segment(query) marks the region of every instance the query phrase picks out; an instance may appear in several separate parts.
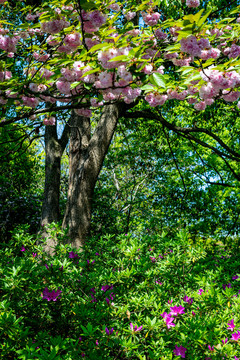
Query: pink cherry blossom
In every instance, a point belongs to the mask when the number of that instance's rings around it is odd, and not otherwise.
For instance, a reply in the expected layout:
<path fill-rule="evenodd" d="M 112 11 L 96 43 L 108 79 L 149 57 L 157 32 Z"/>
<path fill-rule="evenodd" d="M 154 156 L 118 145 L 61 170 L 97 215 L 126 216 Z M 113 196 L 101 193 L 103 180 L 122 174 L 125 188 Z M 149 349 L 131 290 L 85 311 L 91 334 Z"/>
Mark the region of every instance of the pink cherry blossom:
<path fill-rule="evenodd" d="M 129 21 L 133 19 L 136 15 L 136 12 L 129 11 L 124 14 L 125 18 Z"/>
<path fill-rule="evenodd" d="M 38 106 L 39 102 L 39 100 L 37 98 L 24 96 L 22 98 L 23 104 L 29 107 L 30 107 L 34 108 Z"/>
<path fill-rule="evenodd" d="M 46 125 L 51 125 L 51 126 L 55 125 L 56 121 L 55 117 L 48 117 L 50 118 L 46 118 L 43 120 L 43 124 Z"/>
<path fill-rule="evenodd" d="M 195 8 L 199 6 L 200 5 L 200 1 L 198 0 L 186 0 L 186 5 L 190 8 Z"/>
<path fill-rule="evenodd" d="M 90 109 L 86 109 L 82 108 L 83 109 L 74 109 L 74 112 L 79 115 L 81 116 L 88 117 L 90 118 L 92 115 L 92 113 Z"/>
<path fill-rule="evenodd" d="M 47 22 L 45 22 L 41 23 L 41 28 L 43 32 L 52 34 L 56 34 L 60 32 L 62 30 L 70 25 L 71 24 L 67 21 L 62 19 L 58 20 L 54 20 Z"/>

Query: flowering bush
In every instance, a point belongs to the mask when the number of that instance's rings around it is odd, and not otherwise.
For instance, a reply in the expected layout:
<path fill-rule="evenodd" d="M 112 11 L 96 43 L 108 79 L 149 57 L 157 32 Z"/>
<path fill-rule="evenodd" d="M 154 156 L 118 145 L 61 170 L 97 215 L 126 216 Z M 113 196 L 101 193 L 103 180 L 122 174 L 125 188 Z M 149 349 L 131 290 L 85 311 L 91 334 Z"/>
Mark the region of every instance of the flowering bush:
<path fill-rule="evenodd" d="M 214 243 L 206 249 L 200 242 L 193 244 L 188 235 L 181 233 L 174 239 L 169 239 L 164 235 L 143 236 L 138 238 L 130 235 L 112 236 L 91 239 L 83 252 L 77 251 L 66 245 L 60 244 L 66 235 L 57 229 L 52 231 L 52 236 L 58 237 L 59 244 L 53 257 L 47 257 L 42 251 L 42 245 L 36 245 L 35 240 L 27 234 L 15 235 L 10 244 L 1 247 L 0 288 L 1 297 L 0 310 L 0 333 L 1 339 L 0 352 L 3 359 L 80 359 L 158 359 L 238 359 L 240 332 L 239 308 L 240 304 L 239 263 L 239 248 L 236 242 L 226 245 Z M 223 288 L 223 284 L 231 283 L 231 287 Z M 157 259 L 153 263 L 151 257 Z"/>
<path fill-rule="evenodd" d="M 103 3 L 99 0 L 78 2 L 61 0 L 52 2 L 33 9 L 19 4 L 16 10 L 21 19 L 14 24 L 4 21 L 0 31 L 0 53 L 2 61 L 0 65 L 0 102 L 6 110 L 14 108 L 16 115 L 13 121 L 34 115 L 46 125 L 54 125 L 54 112 L 73 108 L 79 115 L 91 117 L 93 111 L 110 101 L 132 104 L 137 100 L 145 100 L 151 107 L 162 106 L 167 100 L 176 99 L 180 101 L 188 100 L 187 106 L 192 105 L 198 112 L 212 105 L 218 98 L 228 102 L 235 102 L 239 100 L 240 94 L 237 90 L 240 85 L 239 62 L 240 49 L 239 36 L 239 6 L 232 3 L 227 19 L 218 18 L 211 2 L 200 2 L 200 0 L 186 0 L 172 5 L 175 10 L 166 9 L 164 4 L 152 1 L 136 4 L 131 1 L 117 3 L 107 0 Z M 2 17 L 13 10 L 10 2 L 0 1 L 0 13 Z M 15 65 L 17 56 L 22 61 L 21 70 L 15 71 Z M 45 102 L 56 105 L 47 111 L 41 108 Z M 48 117 L 43 120 L 41 115 L 50 112 Z M 2 120 L 6 120 L 4 111 Z M 235 105 L 240 106 L 240 101 Z"/>

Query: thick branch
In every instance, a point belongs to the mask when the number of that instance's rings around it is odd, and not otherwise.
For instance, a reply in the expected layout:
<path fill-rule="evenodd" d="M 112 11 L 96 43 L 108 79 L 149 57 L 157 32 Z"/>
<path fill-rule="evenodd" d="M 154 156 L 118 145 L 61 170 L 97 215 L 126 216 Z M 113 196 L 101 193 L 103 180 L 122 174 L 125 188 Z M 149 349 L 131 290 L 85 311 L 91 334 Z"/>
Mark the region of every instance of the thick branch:
<path fill-rule="evenodd" d="M 126 114 L 126 117 L 131 118 L 141 118 L 155 120 L 161 123 L 162 125 L 186 138 L 191 139 L 196 142 L 205 147 L 210 149 L 220 156 L 222 157 L 226 157 L 230 159 L 235 161 L 240 162 L 240 155 L 225 144 L 218 136 L 214 134 L 210 131 L 204 128 L 187 128 L 176 126 L 165 119 L 163 117 L 161 114 L 158 115 L 149 111 L 134 111 L 136 112 Z M 217 141 L 222 147 L 229 152 L 229 155 L 219 150 L 215 147 L 195 137 L 190 133 L 204 133 L 208 135 Z"/>

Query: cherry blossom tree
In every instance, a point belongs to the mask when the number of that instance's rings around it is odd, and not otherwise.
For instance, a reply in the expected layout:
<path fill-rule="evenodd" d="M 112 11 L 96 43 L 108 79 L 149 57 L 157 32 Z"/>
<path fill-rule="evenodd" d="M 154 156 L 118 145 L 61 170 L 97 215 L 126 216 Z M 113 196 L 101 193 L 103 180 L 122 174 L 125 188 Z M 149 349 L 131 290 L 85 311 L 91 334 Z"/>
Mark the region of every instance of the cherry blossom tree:
<path fill-rule="evenodd" d="M 184 129 L 166 121 L 161 114 L 161 107 L 174 99 L 194 108 L 196 113 L 214 105 L 219 100 L 235 104 L 239 109 L 240 85 L 239 61 L 240 49 L 239 39 L 240 21 L 238 14 L 240 10 L 236 0 L 231 3 L 228 18 L 218 17 L 218 9 L 213 11 L 211 7 L 201 8 L 200 0 L 188 0 L 177 3 L 174 12 L 174 19 L 161 9 L 162 1 L 128 1 L 123 3 L 107 0 L 103 2 L 86 0 L 72 1 L 63 0 L 42 3 L 38 8 L 16 6 L 20 21 L 13 23 L 1 19 L 0 36 L 0 101 L 2 105 L 0 126 L 28 119 L 36 124 L 38 122 L 46 126 L 46 149 L 49 149 L 50 159 L 47 169 L 52 169 L 55 159 L 59 170 L 61 156 L 70 132 L 69 192 L 63 226 L 69 228 L 70 242 L 77 247 L 82 245 L 89 231 L 91 215 L 91 203 L 95 184 L 120 116 L 153 118 L 171 130 L 188 135 L 193 132 L 202 132 L 193 124 Z M 58 140 L 55 130 L 50 129 L 55 126 L 57 113 L 71 111 L 70 120 L 66 123 L 62 138 Z M 50 190 L 45 187 L 45 208 L 49 207 L 49 197 L 54 186 L 58 187 L 58 182 L 47 182 L 53 175 L 50 170 L 45 184 L 51 183 Z M 208 132 L 218 143 L 212 150 L 222 153 L 218 146 L 226 147 L 216 135 Z M 11 9 L 11 4 L 6 1 L 1 1 L 2 12 Z M 95 128 L 91 129 L 91 120 L 99 115 L 99 120 Z M 139 111 L 143 104 L 149 110 Z M 232 155 L 239 159 L 239 155 L 232 151 Z M 48 147 L 51 138 L 52 146 Z"/>

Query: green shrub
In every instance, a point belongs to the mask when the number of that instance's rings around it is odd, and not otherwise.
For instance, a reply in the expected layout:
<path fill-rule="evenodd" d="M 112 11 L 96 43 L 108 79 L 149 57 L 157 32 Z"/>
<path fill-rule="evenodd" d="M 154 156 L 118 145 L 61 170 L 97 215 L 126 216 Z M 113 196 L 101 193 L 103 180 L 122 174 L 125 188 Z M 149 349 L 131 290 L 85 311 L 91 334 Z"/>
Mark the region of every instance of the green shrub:
<path fill-rule="evenodd" d="M 37 239 L 23 231 L 14 232 L 11 242 L 0 249 L 0 336 L 2 340 L 0 347 L 1 359 L 92 359 L 138 359 L 142 360 L 177 359 L 237 359 L 239 352 L 240 327 L 239 305 L 240 307 L 239 247 L 227 248 L 216 244 L 210 249 L 205 249 L 203 243 L 193 244 L 189 241 L 189 235 L 181 231 L 175 239 L 168 239 L 165 234 L 146 235 L 140 238 L 129 235 L 109 236 L 90 239 L 83 251 L 78 251 L 62 243 L 66 236 L 60 229 L 52 228 L 52 235 L 60 240 L 54 257 L 47 257 L 40 245 L 36 245 Z"/>

